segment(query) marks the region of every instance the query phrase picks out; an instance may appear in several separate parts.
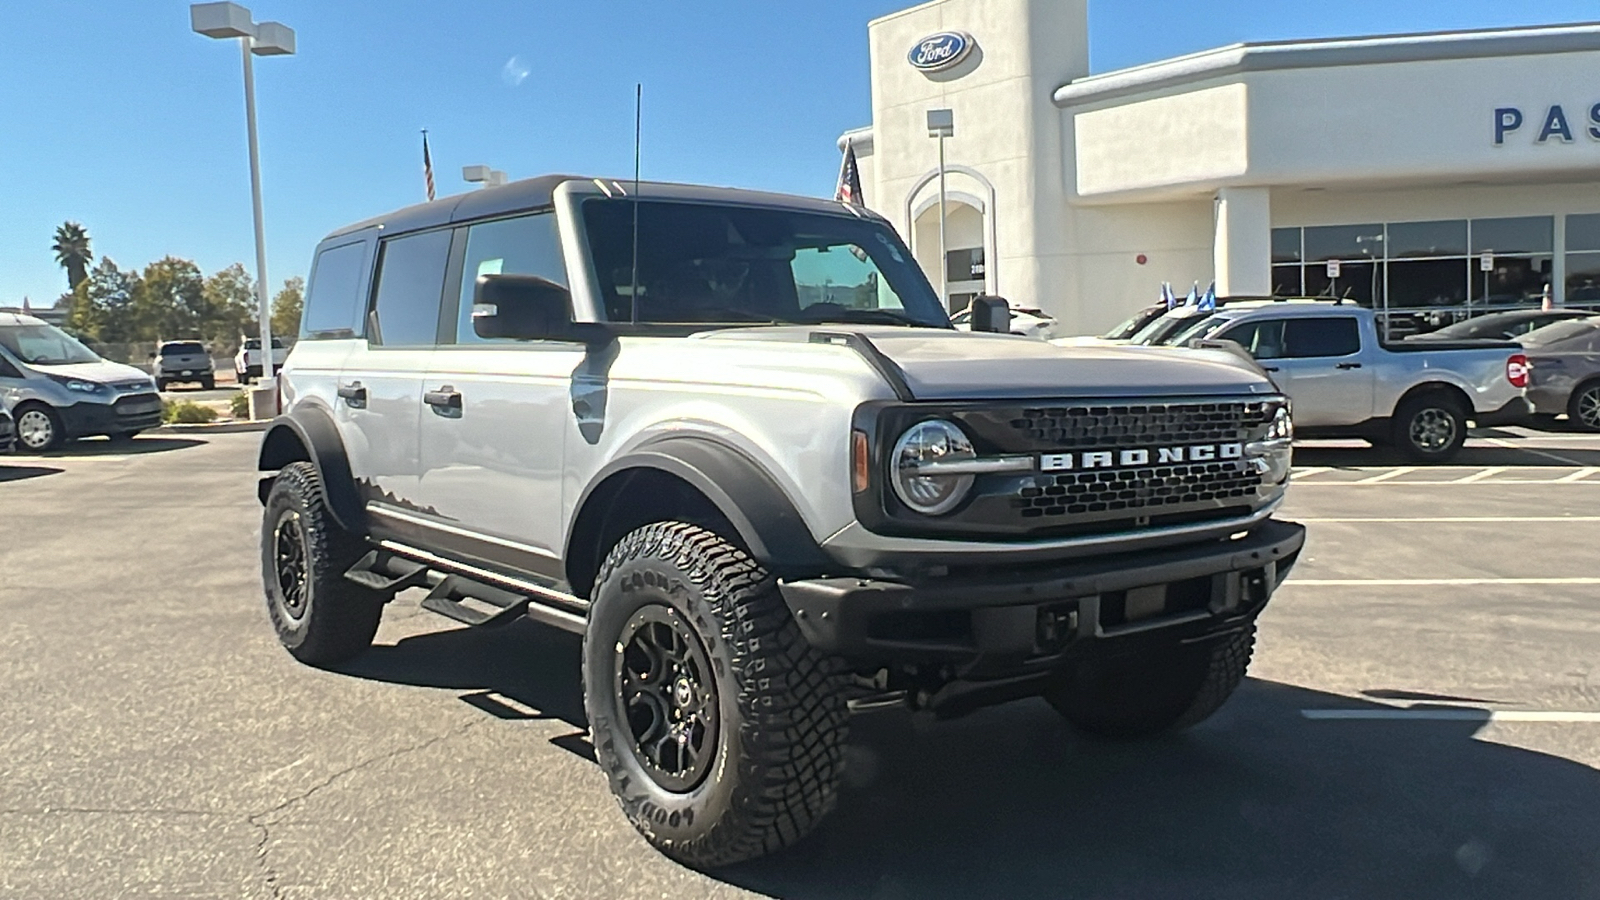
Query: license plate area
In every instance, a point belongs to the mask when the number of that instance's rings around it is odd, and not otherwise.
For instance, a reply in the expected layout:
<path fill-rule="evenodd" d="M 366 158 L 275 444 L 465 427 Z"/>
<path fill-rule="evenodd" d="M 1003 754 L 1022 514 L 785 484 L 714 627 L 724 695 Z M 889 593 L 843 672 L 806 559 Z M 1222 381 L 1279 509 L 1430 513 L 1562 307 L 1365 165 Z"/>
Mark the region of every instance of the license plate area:
<path fill-rule="evenodd" d="M 1187 580 L 1105 593 L 1099 596 L 1099 623 L 1102 629 L 1110 629 L 1158 618 L 1207 610 L 1214 598 L 1217 585 L 1212 575 Z"/>

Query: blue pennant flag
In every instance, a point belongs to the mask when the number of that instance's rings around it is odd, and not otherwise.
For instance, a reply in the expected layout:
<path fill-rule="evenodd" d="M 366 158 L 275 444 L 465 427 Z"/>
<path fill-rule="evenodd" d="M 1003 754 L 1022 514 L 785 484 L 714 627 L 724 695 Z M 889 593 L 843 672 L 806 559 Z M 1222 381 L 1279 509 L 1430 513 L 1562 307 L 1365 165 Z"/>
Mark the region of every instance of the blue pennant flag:
<path fill-rule="evenodd" d="M 1199 298 L 1198 283 L 1195 282 L 1187 296 L 1182 303 L 1178 304 L 1181 306 L 1195 306 L 1198 302 Z"/>
<path fill-rule="evenodd" d="M 1198 300 L 1198 308 L 1203 311 L 1210 312 L 1215 310 L 1217 306 L 1217 299 L 1215 291 L 1215 283 L 1213 282 L 1208 288 L 1203 297 Z"/>
<path fill-rule="evenodd" d="M 1169 282 L 1163 282 L 1161 286 L 1161 301 L 1169 311 L 1177 305 L 1177 298 Z"/>

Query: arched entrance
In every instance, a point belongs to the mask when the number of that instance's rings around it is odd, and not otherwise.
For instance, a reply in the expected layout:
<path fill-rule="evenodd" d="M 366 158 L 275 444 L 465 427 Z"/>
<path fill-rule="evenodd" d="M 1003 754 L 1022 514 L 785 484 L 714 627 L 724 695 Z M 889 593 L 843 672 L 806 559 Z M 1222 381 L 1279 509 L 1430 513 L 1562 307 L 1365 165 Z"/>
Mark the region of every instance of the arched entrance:
<path fill-rule="evenodd" d="M 994 217 L 995 189 L 985 176 L 967 166 L 946 166 L 945 259 L 939 260 L 939 210 L 938 171 L 934 170 L 923 176 L 911 190 L 906 203 L 906 234 L 917 260 L 937 291 L 941 283 L 941 265 L 947 286 L 945 302 L 952 313 L 965 309 L 973 298 L 981 294 L 1000 294 L 1000 284 L 996 264 L 996 229 Z"/>

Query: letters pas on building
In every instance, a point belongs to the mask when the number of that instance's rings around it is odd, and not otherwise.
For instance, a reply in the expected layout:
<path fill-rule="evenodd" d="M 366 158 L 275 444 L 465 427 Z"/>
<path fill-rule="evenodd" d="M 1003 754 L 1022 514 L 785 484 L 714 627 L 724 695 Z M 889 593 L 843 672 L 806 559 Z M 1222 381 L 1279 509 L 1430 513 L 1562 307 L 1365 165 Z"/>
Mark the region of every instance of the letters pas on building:
<path fill-rule="evenodd" d="M 1057 315 L 1063 333 L 1097 331 L 1156 299 L 1160 283 L 1217 283 L 1219 295 L 1329 295 L 1376 307 L 1455 315 L 1538 304 L 1547 285 L 1558 303 L 1600 306 L 1600 106 L 1592 74 L 1600 69 L 1600 25 L 1584 24 L 1227 46 L 1119 71 L 1090 74 L 1087 0 L 934 0 L 869 24 L 874 122 L 840 137 L 839 146 L 854 148 L 867 204 L 896 222 L 935 285 L 944 283 L 953 310 L 986 292 Z M 951 109 L 955 132 L 946 139 L 946 254 L 940 260 L 938 142 L 928 136 L 925 110 Z"/>

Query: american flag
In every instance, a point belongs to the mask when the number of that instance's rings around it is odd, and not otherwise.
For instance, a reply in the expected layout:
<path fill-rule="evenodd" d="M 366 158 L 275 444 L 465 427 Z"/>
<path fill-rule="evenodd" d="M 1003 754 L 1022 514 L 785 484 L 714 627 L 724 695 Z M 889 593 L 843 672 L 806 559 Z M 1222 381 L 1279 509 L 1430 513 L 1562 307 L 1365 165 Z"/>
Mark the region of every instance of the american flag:
<path fill-rule="evenodd" d="M 842 164 L 835 196 L 836 200 L 858 206 L 865 206 L 857 159 L 852 144 L 847 144 Z"/>
<path fill-rule="evenodd" d="M 427 138 L 427 132 L 425 128 L 422 132 L 423 142 L 423 152 L 424 170 L 427 199 L 432 202 L 435 198 L 435 184 L 432 163 Z"/>

